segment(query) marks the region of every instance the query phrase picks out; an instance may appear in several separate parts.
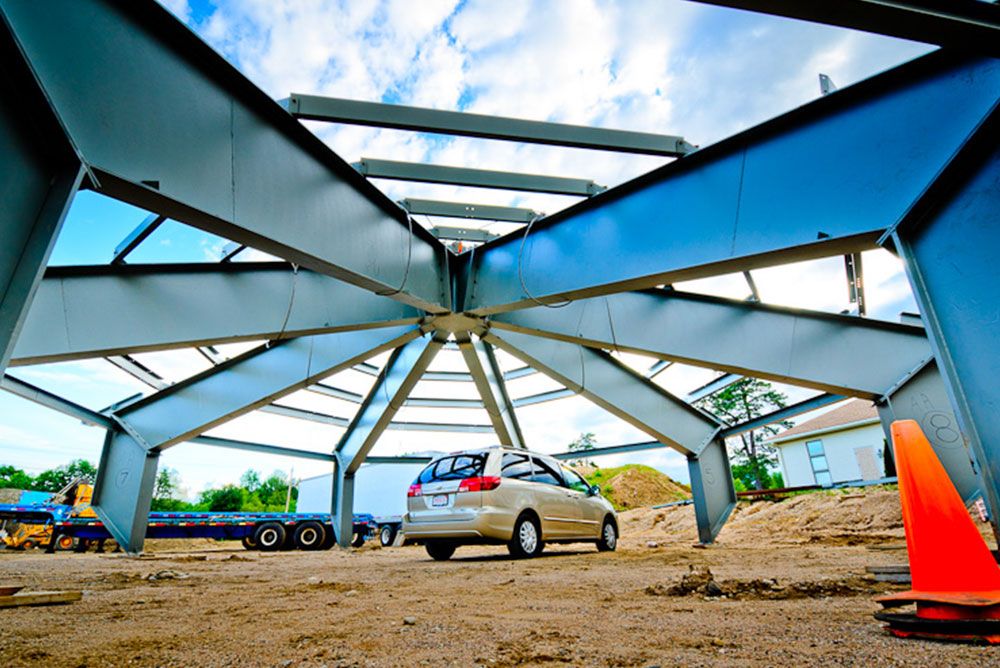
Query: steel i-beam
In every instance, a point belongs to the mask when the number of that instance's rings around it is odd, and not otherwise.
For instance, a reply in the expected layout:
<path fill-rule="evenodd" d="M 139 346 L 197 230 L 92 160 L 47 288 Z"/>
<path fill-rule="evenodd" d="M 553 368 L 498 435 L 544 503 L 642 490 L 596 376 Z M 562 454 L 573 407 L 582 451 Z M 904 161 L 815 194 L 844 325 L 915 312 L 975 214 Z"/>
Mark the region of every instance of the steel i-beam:
<path fill-rule="evenodd" d="M 24 107 L 25 114 L 40 115 L 54 110 L 97 182 L 91 185 L 112 197 L 434 313 L 450 311 L 446 248 L 396 205 L 169 12 L 154 2 L 62 2 L 52 11 L 39 11 L 35 3 L 0 0 L 0 13 L 13 32 L 46 96 L 36 104 L 16 92 L 3 98 Z"/>
<path fill-rule="evenodd" d="M 994 3 L 977 0 L 817 0 L 802 2 L 783 0 L 695 0 L 702 3 L 747 10 L 886 35 L 908 40 L 929 43 L 964 51 L 976 51 L 1000 57 L 1000 9 Z"/>
<path fill-rule="evenodd" d="M 390 423 L 445 342 L 447 335 L 435 334 L 411 340 L 394 351 L 335 449 L 336 458 L 333 509 L 335 533 L 340 546 L 345 548 L 350 545 L 352 535 L 354 476 L 381 435 Z"/>
<path fill-rule="evenodd" d="M 993 107 L 1000 89 L 1000 59 L 977 59 L 951 52 L 936 52 L 825 97 L 685 157 L 648 174 L 533 223 L 531 230 L 512 233 L 477 248 L 474 257 L 462 255 L 462 275 L 467 276 L 463 302 L 455 309 L 479 315 L 618 292 L 876 248 L 880 234 L 904 214 Z M 833 183 L 839 196 L 828 197 Z"/>
<path fill-rule="evenodd" d="M 724 441 L 717 437 L 722 426 L 709 416 L 677 398 L 604 352 L 577 345 L 510 332 L 490 330 L 485 339 L 569 388 L 580 393 L 601 407 L 688 457 L 700 541 L 711 543 L 725 522 L 735 503 L 735 495 Z"/>
<path fill-rule="evenodd" d="M 270 403 L 283 396 L 308 386 L 321 378 L 351 367 L 366 359 L 420 337 L 420 329 L 411 327 L 391 327 L 383 329 L 312 336 L 284 341 L 254 350 L 118 410 L 111 415 L 120 429 L 109 435 L 104 447 L 94 499 L 95 511 L 109 522 L 108 527 L 114 538 L 131 552 L 140 552 L 143 542 L 158 453 L 166 447 L 203 434 L 208 429 Z"/>
<path fill-rule="evenodd" d="M 298 118 L 464 136 L 662 156 L 680 157 L 695 148 L 681 137 L 565 124 L 405 106 L 292 93 L 283 103 L 291 114 Z"/>
<path fill-rule="evenodd" d="M 502 373 L 492 348 L 489 344 L 465 334 L 459 337 L 459 344 L 461 351 L 494 429 L 501 444 L 519 448 L 527 448 L 516 416 L 513 403 L 508 394 Z"/>
<path fill-rule="evenodd" d="M 1000 283 L 996 278 L 996 252 L 1000 245 L 1000 228 L 997 217 L 1000 206 L 1000 112 L 996 109 L 974 138 L 959 152 L 934 189 L 929 189 L 910 217 L 902 222 L 891 237 L 903 260 L 939 367 L 945 379 L 949 399 L 975 458 L 980 464 L 983 490 L 991 510 L 995 533 L 1000 534 L 1000 396 L 996 382 L 1000 369 Z"/>
<path fill-rule="evenodd" d="M 848 316 L 774 306 L 675 291 L 649 290 L 581 300 L 559 309 L 539 307 L 491 316 L 492 331 L 507 330 L 595 347 L 612 348 L 740 375 L 746 375 L 813 388 L 826 392 L 876 399 L 931 356 L 931 349 L 922 328 Z"/>
<path fill-rule="evenodd" d="M 0 15 L 0 59 L 4 64 L 0 71 L 0 240 L 0 375 L 5 370 L 23 326 L 28 309 L 73 197 L 84 176 L 84 169 L 58 120 L 46 105 L 43 92 L 39 88 L 6 21 Z"/>
<path fill-rule="evenodd" d="M 303 268 L 295 272 L 288 264 L 276 262 L 249 263 L 54 267 L 47 270 L 28 313 L 22 335 L 15 347 L 11 365 L 32 364 L 243 341 L 255 341 L 416 323 L 425 315 L 422 311 Z M 105 314 L 114 312 L 116 321 L 126 326 L 109 326 Z"/>

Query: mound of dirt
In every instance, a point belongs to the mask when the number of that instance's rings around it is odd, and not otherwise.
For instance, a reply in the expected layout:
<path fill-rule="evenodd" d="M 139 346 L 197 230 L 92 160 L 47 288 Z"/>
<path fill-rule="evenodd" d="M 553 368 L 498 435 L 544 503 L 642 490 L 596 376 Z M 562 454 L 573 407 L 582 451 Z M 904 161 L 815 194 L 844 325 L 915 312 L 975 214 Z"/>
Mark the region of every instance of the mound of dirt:
<path fill-rule="evenodd" d="M 777 579 L 738 579 L 716 580 L 709 568 L 691 565 L 688 573 L 672 585 L 659 584 L 647 586 L 643 593 L 653 596 L 680 596 L 699 595 L 705 597 L 722 597 L 740 600 L 779 600 L 868 595 L 892 589 L 891 585 L 860 576 L 810 581 L 781 582 Z"/>
<path fill-rule="evenodd" d="M 19 501 L 22 491 L 22 490 L 10 488 L 0 488 L 0 504 L 15 504 Z"/>
<path fill-rule="evenodd" d="M 663 473 L 648 466 L 633 465 L 608 469 L 594 469 L 585 475 L 591 483 L 600 485 L 604 496 L 619 510 L 647 507 L 690 498 L 690 490 Z"/>
<path fill-rule="evenodd" d="M 717 539 L 717 543 L 738 545 L 797 544 L 858 545 L 893 542 L 902 543 L 905 539 L 898 493 L 892 489 L 873 488 L 853 493 L 821 492 L 800 495 L 781 501 L 739 502 Z M 688 506 L 661 509 L 641 508 L 622 513 L 619 518 L 623 539 L 634 542 L 696 542 L 697 533 L 693 508 Z M 976 519 L 977 526 L 989 543 L 993 542 L 989 525 Z"/>

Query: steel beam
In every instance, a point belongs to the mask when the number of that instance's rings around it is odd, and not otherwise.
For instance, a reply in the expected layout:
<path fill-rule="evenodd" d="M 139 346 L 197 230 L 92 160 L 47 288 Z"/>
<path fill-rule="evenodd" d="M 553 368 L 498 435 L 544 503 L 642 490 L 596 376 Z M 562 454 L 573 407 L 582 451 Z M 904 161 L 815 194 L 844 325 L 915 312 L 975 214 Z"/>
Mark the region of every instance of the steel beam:
<path fill-rule="evenodd" d="M 107 433 L 101 456 L 92 502 L 92 507 L 112 536 L 125 551 L 133 555 L 142 552 L 155 483 L 159 455 L 159 451 L 148 449 L 131 435 L 122 431 L 114 430 Z"/>
<path fill-rule="evenodd" d="M 692 403 L 699 401 L 720 391 L 742 379 L 742 375 L 728 373 L 716 378 L 696 389 L 690 392 L 684 397 L 687 402 Z"/>
<path fill-rule="evenodd" d="M 590 127 L 574 125 L 414 107 L 293 93 L 283 102 L 291 114 L 297 118 L 454 135 L 641 154 L 679 157 L 693 150 L 693 146 L 677 136 Z"/>
<path fill-rule="evenodd" d="M 861 318 L 766 305 L 674 291 L 652 290 L 581 300 L 560 309 L 542 307 L 495 315 L 490 319 L 493 330 L 516 331 L 596 347 L 613 348 L 740 375 L 746 375 L 814 388 L 826 392 L 876 399 L 932 355 L 929 344 L 922 328 Z"/>
<path fill-rule="evenodd" d="M 689 405 L 603 352 L 582 346 L 517 333 L 491 329 L 485 336 L 485 340 L 518 358 L 570 389 L 583 395 L 601 407 L 665 444 L 684 454 L 696 455 L 710 443 L 720 427 L 719 423 L 701 411 Z"/>
<path fill-rule="evenodd" d="M 15 347 L 11 365 L 42 363 L 240 341 L 270 339 L 415 323 L 425 314 L 414 308 L 308 270 L 293 271 L 287 263 L 259 263 L 61 267 L 48 269 L 26 318 L 23 335 Z M 122 326 L 111 326 L 106 315 L 111 312 Z"/>
<path fill-rule="evenodd" d="M 498 364 L 491 345 L 467 335 L 462 335 L 458 340 L 461 351 L 494 429 L 501 444 L 519 448 L 527 448 L 514 410 L 514 406 L 508 394 L 501 369 Z"/>
<path fill-rule="evenodd" d="M 516 408 L 524 406 L 537 404 L 575 396 L 576 393 L 568 389 L 561 389 L 527 396 L 512 400 L 512 405 Z"/>
<path fill-rule="evenodd" d="M 568 451 L 554 454 L 549 456 L 562 460 L 587 459 L 593 457 L 622 454 L 667 448 L 668 446 L 662 443 L 655 441 L 643 442 L 611 446 L 598 447 L 592 450 L 582 451 Z"/>
<path fill-rule="evenodd" d="M 302 337 L 255 349 L 121 409 L 114 415 L 150 449 L 162 449 L 200 434 L 217 425 L 273 402 L 281 397 L 308 386 L 319 379 L 350 367 L 363 360 L 419 337 L 420 329 L 403 326 L 358 332 L 350 332 Z"/>
<path fill-rule="evenodd" d="M 292 448 L 203 435 L 189 439 L 189 443 L 258 453 L 279 456 L 336 463 L 336 458 L 334 454 L 320 452 L 299 450 Z M 412 464 L 427 463 L 431 461 L 431 457 L 407 456 L 370 456 L 365 459 L 365 464 Z"/>
<path fill-rule="evenodd" d="M 351 541 L 353 518 L 353 498 L 354 476 L 378 440 L 447 339 L 439 335 L 426 335 L 409 341 L 394 351 L 335 449 L 337 460 L 335 475 L 336 481 L 334 497 L 334 525 L 338 543 L 345 548 L 349 546 Z"/>
<path fill-rule="evenodd" d="M 807 3 L 785 0 L 695 0 L 702 3 L 747 10 L 880 34 L 967 51 L 976 51 L 1000 57 L 1000 9 L 994 4 L 977 0 L 814 0 Z"/>
<path fill-rule="evenodd" d="M 372 356 L 407 343 L 422 335 L 417 328 L 402 326 L 369 331 L 318 335 L 287 340 L 253 350 L 161 391 L 120 408 L 110 415 L 119 428 L 110 432 L 104 446 L 94 497 L 94 508 L 116 540 L 131 554 L 142 550 L 159 453 L 169 446 L 201 436 L 204 431 L 309 385 L 323 377 L 351 367 Z"/>
<path fill-rule="evenodd" d="M 188 439 L 188 443 L 213 447 L 217 447 L 264 454 L 330 462 L 335 462 L 334 455 L 327 453 L 300 450 L 278 446 L 202 435 Z"/>
<path fill-rule="evenodd" d="M 888 443 L 892 443 L 891 425 L 894 420 L 910 419 L 917 421 L 962 498 L 969 504 L 983 493 L 982 481 L 977 474 L 978 466 L 974 465 L 957 419 L 950 405 L 944 381 L 935 363 L 932 361 L 890 391 L 878 405 L 878 411 Z"/>
<path fill-rule="evenodd" d="M 77 419 L 86 424 L 113 430 L 116 426 L 111 418 L 19 379 L 5 374 L 0 379 L 0 388 L 15 395 Z"/>
<path fill-rule="evenodd" d="M 825 407 L 844 400 L 845 396 L 825 393 L 776 410 L 748 421 L 723 428 L 719 435 L 723 439 L 765 426 L 777 423 L 795 416 Z"/>
<path fill-rule="evenodd" d="M 423 215 L 456 218 L 510 222 L 517 223 L 528 223 L 543 214 L 530 209 L 514 207 L 467 203 L 463 203 L 413 198 L 407 198 L 400 201 L 400 205 L 413 215 Z"/>
<path fill-rule="evenodd" d="M 689 455 L 688 460 L 692 494 L 700 543 L 705 544 L 712 543 L 735 507 L 737 499 L 724 439 L 716 438 L 696 456 Z"/>
<path fill-rule="evenodd" d="M 588 197 L 608 189 L 590 180 L 584 179 L 490 170 L 364 158 L 353 166 L 361 173 L 370 178 L 374 178 L 497 189 L 547 193 Z"/>
<path fill-rule="evenodd" d="M 0 114 L 0 375 L 5 370 L 21 332 L 27 312 L 72 199 L 84 176 L 84 170 L 59 121 L 48 107 L 44 96 L 6 20 L 0 15 Z"/>
<path fill-rule="evenodd" d="M 11 26 L 52 107 L 99 183 L 94 184 L 102 193 L 373 291 L 433 312 L 448 312 L 447 250 L 372 185 L 170 13 L 153 2 L 61 1 L 53 11 L 39 12 L 33 3 L 0 0 L 0 12 Z"/>
<path fill-rule="evenodd" d="M 467 281 L 457 310 L 482 315 L 568 299 L 576 299 L 875 248 L 879 235 L 902 217 L 993 106 L 1000 90 L 1000 61 L 936 52 L 806 105 L 538 221 L 530 227 L 485 244 L 472 256 L 460 256 Z M 834 183 L 839 195 L 831 201 L 830 186 Z M 933 143 L 914 140 L 933 135 Z"/>
<path fill-rule="evenodd" d="M 442 226 L 441 225 L 430 228 L 431 233 L 437 238 L 442 240 L 465 241 L 477 243 L 482 243 L 499 237 L 499 235 L 482 230 L 458 227 Z"/>
<path fill-rule="evenodd" d="M 123 264 L 127 256 L 134 250 L 160 226 L 166 219 L 164 216 L 156 214 L 150 214 L 135 228 L 128 235 L 114 250 L 111 262 L 113 264 Z"/>
<path fill-rule="evenodd" d="M 996 382 L 1000 369 L 1000 287 L 997 280 L 996 251 L 1000 246 L 1000 227 L 996 224 L 1000 205 L 1000 111 L 996 111 L 958 156 L 939 182 L 941 187 L 929 190 L 912 217 L 902 222 L 891 238 L 902 257 L 940 369 L 944 377 L 950 402 L 973 455 L 982 466 L 980 473 L 987 503 L 993 512 L 994 530 L 1000 533 L 1000 396 Z"/>

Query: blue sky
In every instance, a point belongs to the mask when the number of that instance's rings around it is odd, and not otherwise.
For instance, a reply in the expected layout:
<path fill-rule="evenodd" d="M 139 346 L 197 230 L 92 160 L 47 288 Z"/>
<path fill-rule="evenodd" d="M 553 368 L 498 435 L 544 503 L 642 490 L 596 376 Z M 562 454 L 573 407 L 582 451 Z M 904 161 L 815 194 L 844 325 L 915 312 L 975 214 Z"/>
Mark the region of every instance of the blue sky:
<path fill-rule="evenodd" d="M 299 92 L 682 135 L 702 147 L 818 97 L 817 75 L 823 71 L 842 87 L 927 52 L 928 47 L 882 37 L 674 0 L 636 0 L 613 3 L 588 0 L 305 2 L 298 0 L 163 0 L 164 5 L 276 100 Z M 663 164 L 662 159 L 345 126 L 306 124 L 346 160 L 374 157 L 583 177 L 611 186 Z M 79 456 L 97 461 L 103 433 L 13 396 L 0 394 L 0 460 L 36 472 Z M 57 265 L 107 263 L 115 246 L 147 213 L 92 193 L 78 195 L 50 260 Z M 582 431 L 594 431 L 605 445 L 648 438 L 579 398 L 519 411 L 530 446 L 557 451 Z M 152 391 L 104 361 L 12 368 L 13 374 L 97 409 L 134 393 Z M 848 307 L 840 258 L 754 272 L 765 301 L 835 311 Z M 295 466 L 298 476 L 324 472 L 322 464 L 181 445 L 165 452 L 162 462 L 179 470 L 191 494 L 207 485 L 235 481 L 248 466 L 264 471 Z M 216 431 L 233 437 L 329 451 L 341 433 L 337 429 L 274 416 L 250 415 Z M 226 240 L 168 221 L 130 257 L 130 262 L 215 262 Z M 454 187 L 377 182 L 393 198 L 408 196 L 525 206 L 550 213 L 573 202 L 573 198 Z M 901 310 L 915 310 L 898 262 L 880 250 L 864 256 L 872 316 L 895 320 Z M 377 448 L 380 453 L 456 448 L 488 443 L 491 438 L 389 432 Z M 144 361 L 172 381 L 204 369 L 205 360 L 190 351 L 145 356 Z M 712 372 L 679 366 L 658 380 L 680 395 L 712 378 Z M 747 291 L 739 276 L 695 282 L 686 288 L 741 298 Z M 685 481 L 687 468 L 679 454 L 661 452 L 636 457 Z M 300 393 L 288 401 L 349 417 L 350 406 L 330 404 Z M 556 387 L 548 381 L 536 379 L 512 385 L 512 394 L 523 395 Z M 465 393 L 469 388 L 424 384 L 416 394 Z M 343 377 L 337 381 L 364 391 L 364 379 Z M 461 366 L 446 354 L 437 363 L 441 369 Z M 511 227 L 494 223 L 483 227 L 502 233 Z M 440 415 L 410 415 L 411 419 L 440 419 Z M 455 420 L 485 421 L 462 413 Z M 626 359 L 640 368 L 649 361 Z"/>

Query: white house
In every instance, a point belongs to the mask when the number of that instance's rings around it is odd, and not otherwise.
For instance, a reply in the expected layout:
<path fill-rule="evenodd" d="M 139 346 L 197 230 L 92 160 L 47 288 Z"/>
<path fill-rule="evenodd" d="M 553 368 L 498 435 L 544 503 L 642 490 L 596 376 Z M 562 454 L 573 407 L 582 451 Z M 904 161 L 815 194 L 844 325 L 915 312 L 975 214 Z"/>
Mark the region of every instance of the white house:
<path fill-rule="evenodd" d="M 868 401 L 852 399 L 827 412 L 793 427 L 767 440 L 777 451 L 786 487 L 818 485 L 827 486 L 837 483 L 879 479 L 886 476 L 884 445 L 884 434 L 875 407 Z"/>

